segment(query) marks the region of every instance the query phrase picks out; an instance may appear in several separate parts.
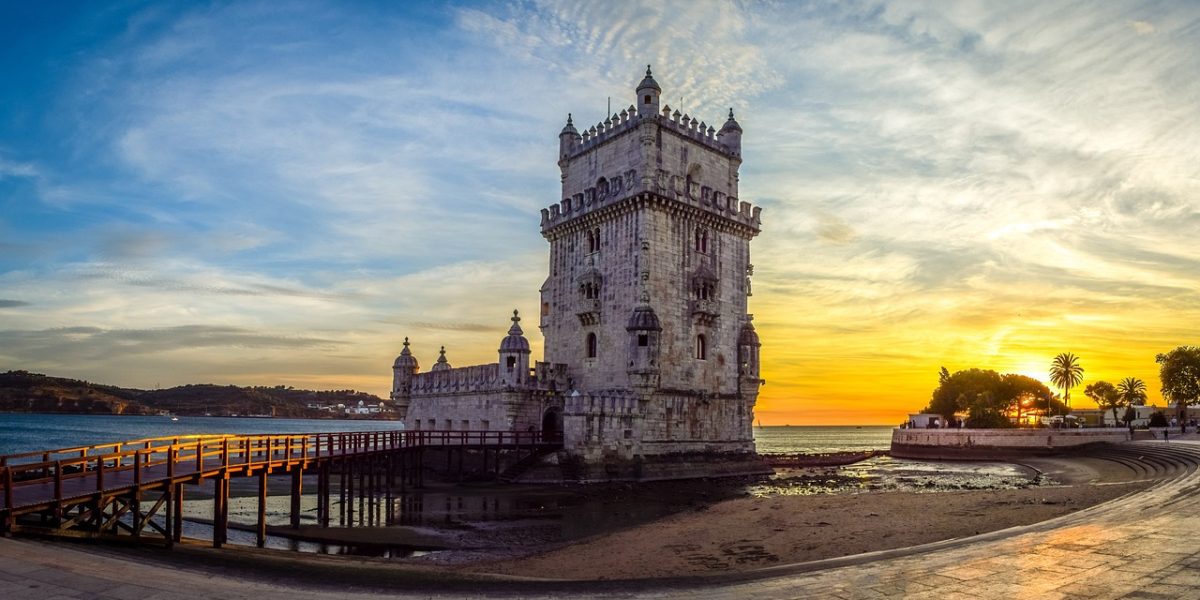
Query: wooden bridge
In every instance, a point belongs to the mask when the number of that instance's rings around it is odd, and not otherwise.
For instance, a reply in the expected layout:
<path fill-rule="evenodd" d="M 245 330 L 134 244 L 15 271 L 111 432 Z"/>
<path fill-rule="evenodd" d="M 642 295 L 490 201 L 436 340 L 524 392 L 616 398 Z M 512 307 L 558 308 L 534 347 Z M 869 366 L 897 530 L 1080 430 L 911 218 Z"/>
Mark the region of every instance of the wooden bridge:
<path fill-rule="evenodd" d="M 533 432 L 429 431 L 380 431 L 370 432 L 257 435 L 198 435 L 154 438 L 92 446 L 0 456 L 0 486 L 3 490 L 3 508 L 0 512 L 0 534 L 24 533 L 80 537 L 118 537 L 170 545 L 181 540 L 185 486 L 213 483 L 212 545 L 219 548 L 228 540 L 230 479 L 258 477 L 257 545 L 265 545 L 268 476 L 290 476 L 290 526 L 299 528 L 304 474 L 316 475 L 317 523 L 324 528 L 330 526 L 335 473 L 340 525 L 353 524 L 355 498 L 389 497 L 398 482 L 400 491 L 424 485 L 426 450 L 444 450 L 449 471 L 456 453 L 460 471 L 466 451 L 480 452 L 485 471 L 500 475 L 502 453 L 527 457 L 561 448 L 561 440 Z"/>

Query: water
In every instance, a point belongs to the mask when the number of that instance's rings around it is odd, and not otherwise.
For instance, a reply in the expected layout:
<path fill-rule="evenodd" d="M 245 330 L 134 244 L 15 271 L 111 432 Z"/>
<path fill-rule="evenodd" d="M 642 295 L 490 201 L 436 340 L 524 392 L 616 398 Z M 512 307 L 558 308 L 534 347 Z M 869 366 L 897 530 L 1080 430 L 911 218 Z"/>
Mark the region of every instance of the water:
<path fill-rule="evenodd" d="M 494 484 L 454 485 L 436 484 L 376 503 L 377 534 L 370 543 L 348 545 L 296 541 L 270 535 L 268 547 L 312 552 L 361 554 L 385 557 L 415 557 L 434 549 L 413 544 L 407 532 L 420 531 L 446 543 L 439 547 L 459 550 L 436 550 L 426 558 L 434 561 L 483 548 L 490 553 L 535 551 L 542 544 L 577 539 L 639 524 L 683 510 L 698 510 L 711 503 L 748 494 L 758 496 L 899 490 L 920 492 L 1019 487 L 1039 484 L 1023 467 L 1004 463 L 915 461 L 881 456 L 840 468 L 782 469 L 767 481 L 717 483 L 704 480 L 633 485 L 561 486 L 526 486 Z M 108 443 L 142 438 L 194 434 L 300 433 L 401 429 L 399 422 L 211 417 L 163 417 L 38 414 L 0 414 L 0 455 Z M 819 453 L 885 450 L 890 447 L 890 426 L 834 427 L 787 426 L 754 428 L 758 450 L 763 453 Z M 212 505 L 206 486 L 192 486 L 185 503 L 186 535 L 208 540 L 211 531 L 202 521 L 212 517 Z M 233 480 L 230 520 L 247 524 L 255 522 L 257 509 L 252 480 Z M 287 477 L 273 477 L 266 518 L 272 526 L 288 522 Z M 302 499 L 302 523 L 315 524 L 315 497 L 307 493 Z M 229 532 L 231 544 L 253 544 L 253 534 L 235 529 Z M 356 508 L 356 527 L 365 526 L 363 510 Z M 334 525 L 338 522 L 339 507 L 336 492 L 333 501 Z M 315 490 L 315 480 L 306 477 L 305 490 Z"/>
<path fill-rule="evenodd" d="M 753 428 L 758 452 L 770 454 L 779 453 L 803 453 L 810 454 L 875 450 L 886 450 L 890 448 L 892 426 L 770 426 Z"/>
<path fill-rule="evenodd" d="M 146 438 L 178 435 L 227 433 L 244 434 L 331 432 L 387 430 L 402 429 L 397 421 L 211 417 L 180 416 L 178 422 L 162 416 L 137 416 L 0 413 L 0 455 L 100 444 Z M 889 449 L 892 427 L 884 426 L 783 426 L 779 427 L 755 427 L 754 432 L 759 453 L 822 453 Z"/>
<path fill-rule="evenodd" d="M 162 416 L 75 415 L 49 414 L 0 413 L 0 455 L 84 446 L 155 437 L 198 434 L 260 434 L 371 431 L 403 429 L 398 421 L 212 417 L 179 416 L 177 422 Z"/>

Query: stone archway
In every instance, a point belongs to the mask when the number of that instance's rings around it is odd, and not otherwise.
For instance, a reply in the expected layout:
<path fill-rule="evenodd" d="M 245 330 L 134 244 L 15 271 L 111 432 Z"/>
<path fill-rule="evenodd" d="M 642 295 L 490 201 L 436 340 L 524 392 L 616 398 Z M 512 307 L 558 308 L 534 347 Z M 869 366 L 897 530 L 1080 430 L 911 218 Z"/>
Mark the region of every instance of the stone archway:
<path fill-rule="evenodd" d="M 562 413 L 560 407 L 550 407 L 545 410 L 542 420 L 542 426 L 541 430 L 545 441 L 561 441 L 562 437 Z"/>

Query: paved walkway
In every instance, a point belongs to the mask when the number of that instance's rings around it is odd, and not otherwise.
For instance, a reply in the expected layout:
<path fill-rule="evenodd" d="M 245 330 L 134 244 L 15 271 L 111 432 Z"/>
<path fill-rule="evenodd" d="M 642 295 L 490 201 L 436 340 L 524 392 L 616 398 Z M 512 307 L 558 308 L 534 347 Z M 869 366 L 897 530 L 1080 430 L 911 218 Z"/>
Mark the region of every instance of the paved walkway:
<path fill-rule="evenodd" d="M 649 584 L 525 584 L 480 582 L 472 588 L 476 596 L 560 597 L 564 595 L 622 598 L 922 598 L 945 600 L 953 598 L 1033 599 L 1200 598 L 1200 470 L 1200 442 L 1139 442 L 1148 454 L 1169 448 L 1190 466 L 1181 475 L 1162 484 L 1083 511 L 1035 525 L 912 549 L 806 564 L 775 567 L 739 581 L 724 579 L 691 580 L 657 588 Z M 342 571 L 345 561 L 322 556 L 306 563 L 303 585 L 282 571 L 251 578 L 227 566 L 202 566 L 172 558 L 145 564 L 146 549 L 125 553 L 97 547 L 16 539 L 0 540 L 0 598 L 12 600 L 53 600 L 57 598 L 147 599 L 243 598 L 259 600 L 325 598 L 420 597 L 463 597 L 463 591 L 418 591 L 405 583 L 385 591 L 368 589 L 363 582 L 374 580 L 372 569 Z M 930 494 L 931 510 L 936 510 L 936 495 Z"/>

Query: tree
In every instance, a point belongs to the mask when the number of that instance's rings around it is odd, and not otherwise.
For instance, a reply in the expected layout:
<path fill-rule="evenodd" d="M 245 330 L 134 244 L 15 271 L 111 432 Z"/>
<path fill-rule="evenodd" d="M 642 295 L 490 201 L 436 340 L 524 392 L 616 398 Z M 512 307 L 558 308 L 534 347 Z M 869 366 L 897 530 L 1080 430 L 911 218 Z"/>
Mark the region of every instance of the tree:
<path fill-rule="evenodd" d="M 1011 427 L 1013 423 L 1011 416 L 1015 414 L 1018 422 L 1025 406 L 1034 407 L 1038 400 L 1044 399 L 1049 403 L 1052 394 L 1046 386 L 1035 379 L 1016 374 L 999 375 L 996 371 L 973 368 L 956 372 L 951 375 L 943 369 L 939 377 L 939 385 L 934 391 L 926 411 L 939 414 L 949 421 L 956 413 L 967 411 L 972 427 L 992 428 Z"/>
<path fill-rule="evenodd" d="M 1137 418 L 1137 412 L 1133 405 L 1127 405 L 1125 412 L 1123 416 L 1123 421 L 1127 427 Z"/>
<path fill-rule="evenodd" d="M 942 415 L 948 421 L 958 412 L 971 409 L 973 405 L 991 405 L 999 396 L 1001 381 L 999 374 L 993 370 L 970 369 L 957 372 L 943 379 L 933 393 L 930 404 L 926 411 Z M 983 406 L 979 408 L 982 413 Z"/>
<path fill-rule="evenodd" d="M 1060 353 L 1053 361 L 1049 374 L 1052 383 L 1063 390 L 1063 398 L 1068 409 L 1070 405 L 1070 389 L 1082 382 L 1084 369 L 1079 364 L 1078 358 L 1071 353 Z"/>
<path fill-rule="evenodd" d="M 1122 396 L 1116 387 L 1106 381 L 1097 381 L 1087 386 L 1084 391 L 1085 395 L 1096 403 L 1102 410 L 1111 408 L 1115 424 L 1117 420 L 1117 408 L 1124 405 Z"/>
<path fill-rule="evenodd" d="M 1168 422 L 1164 414 L 1160 411 L 1155 411 L 1151 416 L 1149 420 L 1149 427 L 1168 427 Z"/>
<path fill-rule="evenodd" d="M 1048 407 L 1053 394 L 1042 382 L 1027 376 L 1016 374 L 1006 374 L 1001 377 L 1003 387 L 1001 394 L 1008 402 L 1016 416 L 1017 423 L 1023 423 L 1022 415 L 1028 410 L 1033 410 L 1038 404 L 1038 400 L 1044 400 Z"/>
<path fill-rule="evenodd" d="M 1181 420 L 1185 415 L 1185 406 L 1200 404 L 1200 347 L 1190 346 L 1181 346 L 1165 354 L 1157 354 L 1156 361 L 1160 366 L 1160 376 L 1163 397 L 1170 401 L 1176 403 Z"/>
<path fill-rule="evenodd" d="M 1122 401 L 1125 406 L 1143 406 L 1147 398 L 1145 383 L 1138 378 L 1132 377 L 1126 377 L 1119 382 L 1117 386 L 1117 390 L 1121 396 Z"/>

